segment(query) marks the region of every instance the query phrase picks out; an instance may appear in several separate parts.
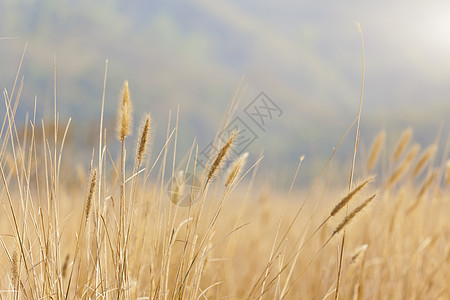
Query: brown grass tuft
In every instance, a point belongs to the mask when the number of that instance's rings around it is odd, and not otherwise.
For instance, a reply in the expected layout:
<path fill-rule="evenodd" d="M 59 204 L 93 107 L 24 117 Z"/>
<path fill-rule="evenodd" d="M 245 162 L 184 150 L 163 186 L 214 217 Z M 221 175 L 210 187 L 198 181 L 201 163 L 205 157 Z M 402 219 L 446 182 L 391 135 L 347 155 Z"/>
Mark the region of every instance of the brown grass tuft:
<path fill-rule="evenodd" d="M 386 132 L 384 131 L 380 131 L 382 132 L 378 133 L 372 145 L 369 157 L 367 164 L 367 169 L 368 171 L 372 170 L 377 161 L 378 158 L 385 141 L 386 136 Z"/>
<path fill-rule="evenodd" d="M 122 98 L 119 106 L 118 113 L 117 132 L 119 140 L 123 142 L 126 136 L 130 134 L 131 129 L 132 117 L 132 106 L 130 98 L 129 93 L 128 81 L 125 81 L 122 91 Z"/>
<path fill-rule="evenodd" d="M 406 129 L 405 129 L 402 134 L 398 143 L 395 149 L 393 157 L 393 161 L 396 162 L 400 157 L 404 151 L 413 134 L 413 131 L 411 127 L 410 127 Z"/>

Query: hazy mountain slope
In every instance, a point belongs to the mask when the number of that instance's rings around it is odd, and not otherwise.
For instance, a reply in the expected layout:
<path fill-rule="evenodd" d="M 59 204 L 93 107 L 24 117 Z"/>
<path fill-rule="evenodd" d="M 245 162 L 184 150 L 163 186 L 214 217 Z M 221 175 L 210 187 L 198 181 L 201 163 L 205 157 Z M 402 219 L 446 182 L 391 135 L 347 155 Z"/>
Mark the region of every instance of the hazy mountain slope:
<path fill-rule="evenodd" d="M 361 81 L 361 44 L 355 21 L 361 21 L 364 30 L 366 51 L 366 83 L 363 111 L 363 135 L 367 140 L 380 128 L 396 128 L 408 124 L 420 126 L 423 138 L 431 138 L 443 120 L 450 114 L 449 96 L 450 58 L 441 55 L 443 46 L 436 44 L 430 52 L 431 42 L 416 40 L 423 35 L 415 26 L 408 32 L 412 20 L 422 22 L 417 11 L 426 11 L 425 4 L 415 3 L 401 15 L 404 1 L 392 3 L 385 1 L 375 5 L 347 1 L 331 4 L 285 0 L 274 3 L 267 1 L 218 1 L 213 3 L 204 0 L 155 2 L 151 1 L 76 1 L 1 1 L 0 6 L 0 37 L 19 37 L 0 40 L 0 84 L 10 90 L 24 45 L 29 41 L 22 74 L 25 79 L 21 114 L 32 109 L 36 94 L 43 114 L 52 99 L 53 54 L 57 60 L 59 106 L 63 116 L 73 116 L 75 122 L 97 118 L 99 112 L 105 60 L 109 59 L 107 94 L 107 114 L 113 116 L 122 81 L 128 78 L 137 112 L 151 110 L 162 137 L 169 110 L 175 110 L 180 105 L 182 127 L 181 146 L 187 147 L 194 136 L 198 136 L 199 146 L 206 145 L 212 136 L 229 101 L 243 74 L 247 88 L 240 113 L 263 90 L 282 108 L 284 115 L 272 122 L 250 149 L 256 155 L 262 147 L 270 155 L 279 157 L 279 162 L 296 160 L 300 153 L 313 153 L 318 160 L 329 154 L 357 112 Z M 444 137 L 448 130 L 448 124 L 444 124 Z"/>

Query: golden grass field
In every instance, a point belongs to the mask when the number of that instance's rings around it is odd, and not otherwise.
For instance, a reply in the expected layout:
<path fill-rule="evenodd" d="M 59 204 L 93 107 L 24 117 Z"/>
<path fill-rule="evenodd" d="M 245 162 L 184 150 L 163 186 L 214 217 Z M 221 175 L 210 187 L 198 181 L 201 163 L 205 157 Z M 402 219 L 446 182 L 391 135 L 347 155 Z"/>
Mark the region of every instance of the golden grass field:
<path fill-rule="evenodd" d="M 311 189 L 303 190 L 295 189 L 297 172 L 301 172 L 302 157 L 297 167 L 293 166 L 291 191 L 279 192 L 265 187 L 258 179 L 259 158 L 254 165 L 245 164 L 245 157 L 230 165 L 230 171 L 222 170 L 236 134 L 228 135 L 203 172 L 195 167 L 196 147 L 189 153 L 170 156 L 168 149 L 176 148 L 178 126 L 168 124 L 166 144 L 154 145 L 150 155 L 152 125 L 150 114 L 145 117 L 140 127 L 134 129 L 139 140 L 129 140 L 132 120 L 132 102 L 125 82 L 118 109 L 116 146 L 121 145 L 119 156 L 112 156 L 106 143 L 102 110 L 97 145 L 90 162 L 70 162 L 70 153 L 63 152 L 69 121 L 58 120 L 56 108 L 53 128 L 44 128 L 48 123 L 31 117 L 25 128 L 16 123 L 14 117 L 20 97 L 20 87 L 5 94 L 0 137 L 1 186 L 0 243 L 0 299 L 344 299 L 450 299 L 450 167 L 445 154 L 443 159 L 436 157 L 437 142 L 431 146 L 414 144 L 413 131 L 407 128 L 394 147 L 388 150 L 384 141 L 389 132 L 376 136 L 365 166 L 355 166 L 364 170 L 365 177 L 350 179 L 349 186 L 327 188 L 332 179 L 319 175 Z M 194 172 L 199 180 L 198 192 L 194 192 L 182 181 L 169 181 L 173 174 L 182 180 L 185 169 Z M 194 195 L 192 204 L 184 207 L 175 204 L 188 194 Z M 325 175 L 333 158 L 329 160 L 323 162 Z M 230 115 L 224 117 L 225 126 Z"/>

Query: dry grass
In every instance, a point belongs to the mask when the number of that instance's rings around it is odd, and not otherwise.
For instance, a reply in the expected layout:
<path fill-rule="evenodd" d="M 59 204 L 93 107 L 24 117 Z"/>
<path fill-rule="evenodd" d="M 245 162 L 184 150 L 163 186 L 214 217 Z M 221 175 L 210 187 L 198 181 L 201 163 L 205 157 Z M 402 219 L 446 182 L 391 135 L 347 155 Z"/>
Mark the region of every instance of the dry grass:
<path fill-rule="evenodd" d="M 260 159 L 245 168 L 246 154 L 236 159 L 225 176 L 221 177 L 219 172 L 237 135 L 233 132 L 211 160 L 210 167 L 205 170 L 195 168 L 196 152 L 191 150 L 182 164 L 177 166 L 175 156 L 171 167 L 166 153 L 170 147 L 176 148 L 177 125 L 168 127 L 167 139 L 155 158 L 145 154 L 151 129 L 149 116 L 145 118 L 138 137 L 133 166 L 127 166 L 125 142 L 131 125 L 131 103 L 126 82 L 119 108 L 117 130 L 121 149 L 117 160 L 112 159 L 109 147 L 102 142 L 103 124 L 99 129 L 98 163 L 92 157 L 83 184 L 73 184 L 73 164 L 65 165 L 63 151 L 67 128 L 59 135 L 59 121 L 54 119 L 55 137 L 50 137 L 43 127 L 38 139 L 35 130 L 39 121 L 31 119 L 20 140 L 14 116 L 19 97 L 4 95 L 6 105 L 0 135 L 0 168 L 2 179 L 0 198 L 2 202 L 0 272 L 0 299 L 210 299 L 224 298 L 243 299 L 326 299 L 334 296 L 340 259 L 336 254 L 340 244 L 337 237 L 346 228 L 345 249 L 339 269 L 339 299 L 448 299 L 450 295 L 450 224 L 448 213 L 450 202 L 449 189 L 438 180 L 448 181 L 449 165 L 432 166 L 431 159 L 436 153 L 436 145 L 425 151 L 409 177 L 404 178 L 419 150 L 419 145 L 412 147 L 400 163 L 395 164 L 405 150 L 412 134 L 412 129 L 406 130 L 393 154 L 387 153 L 393 160 L 392 173 L 377 176 L 388 181 L 376 183 L 373 177 L 363 178 L 360 184 L 342 196 L 340 191 L 327 189 L 325 184 L 315 184 L 306 194 L 294 189 L 294 182 L 303 158 L 299 162 L 290 191 L 285 193 L 263 189 L 256 176 Z M 185 184 L 184 177 L 187 170 L 191 170 L 201 179 L 202 192 L 186 207 L 176 206 L 180 198 L 192 192 Z M 385 140 L 384 133 L 376 138 L 367 168 L 372 170 Z M 433 168 L 420 185 L 417 176 L 428 165 Z M 167 196 L 168 176 L 179 180 L 172 184 L 175 194 Z M 236 107 L 231 105 L 225 121 Z M 316 182 L 327 182 L 320 175 Z"/>
<path fill-rule="evenodd" d="M 384 144 L 386 137 L 386 135 L 385 131 L 381 131 L 374 140 L 369 156 L 367 164 L 367 171 L 371 171 L 374 167 L 380 154 L 382 148 Z"/>

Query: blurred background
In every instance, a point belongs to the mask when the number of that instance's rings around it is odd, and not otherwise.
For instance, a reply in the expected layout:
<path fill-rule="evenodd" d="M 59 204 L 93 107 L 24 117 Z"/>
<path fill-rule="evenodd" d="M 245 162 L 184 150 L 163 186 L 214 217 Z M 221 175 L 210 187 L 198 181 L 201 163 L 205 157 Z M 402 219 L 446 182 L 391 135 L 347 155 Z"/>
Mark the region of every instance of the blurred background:
<path fill-rule="evenodd" d="M 380 129 L 388 132 L 388 147 L 392 148 L 404 127 L 413 126 L 416 140 L 425 145 L 434 141 L 439 135 L 443 145 L 448 140 L 450 113 L 450 2 L 434 0 L 357 1 L 353 0 L 331 1 L 236 1 L 221 1 L 75 0 L 1 0 L 0 8 L 0 85 L 10 92 L 24 47 L 28 43 L 20 79 L 25 78 L 17 120 L 24 120 L 27 112 L 32 114 L 36 96 L 39 117 L 51 116 L 53 99 L 53 58 L 56 57 L 58 110 L 63 123 L 72 116 L 71 135 L 77 144 L 82 144 L 89 154 L 97 142 L 105 63 L 109 59 L 106 92 L 106 117 L 111 143 L 116 143 L 113 138 L 115 113 L 123 80 L 129 80 L 131 96 L 135 104 L 135 124 L 147 110 L 152 113 L 154 128 L 154 151 L 160 152 L 166 132 L 169 110 L 173 119 L 179 105 L 179 157 L 187 153 L 195 136 L 200 151 L 210 143 L 220 125 L 220 121 L 243 77 L 242 86 L 245 91 L 235 116 L 256 137 L 244 147 L 254 162 L 262 151 L 265 155 L 263 167 L 275 171 L 280 182 L 291 177 L 301 153 L 306 156 L 302 175 L 310 179 L 316 176 L 358 112 L 362 75 L 362 54 L 360 37 L 356 23 L 360 22 L 364 37 L 366 70 L 361 125 L 361 146 L 358 159 L 363 161 L 374 136 Z M 354 129 L 337 154 L 337 162 L 345 163 L 345 174 L 350 168 L 354 139 Z M 260 107 L 259 118 L 252 110 Z M 271 111 L 264 103 L 278 109 Z M 261 102 L 261 91 L 266 98 Z"/>

